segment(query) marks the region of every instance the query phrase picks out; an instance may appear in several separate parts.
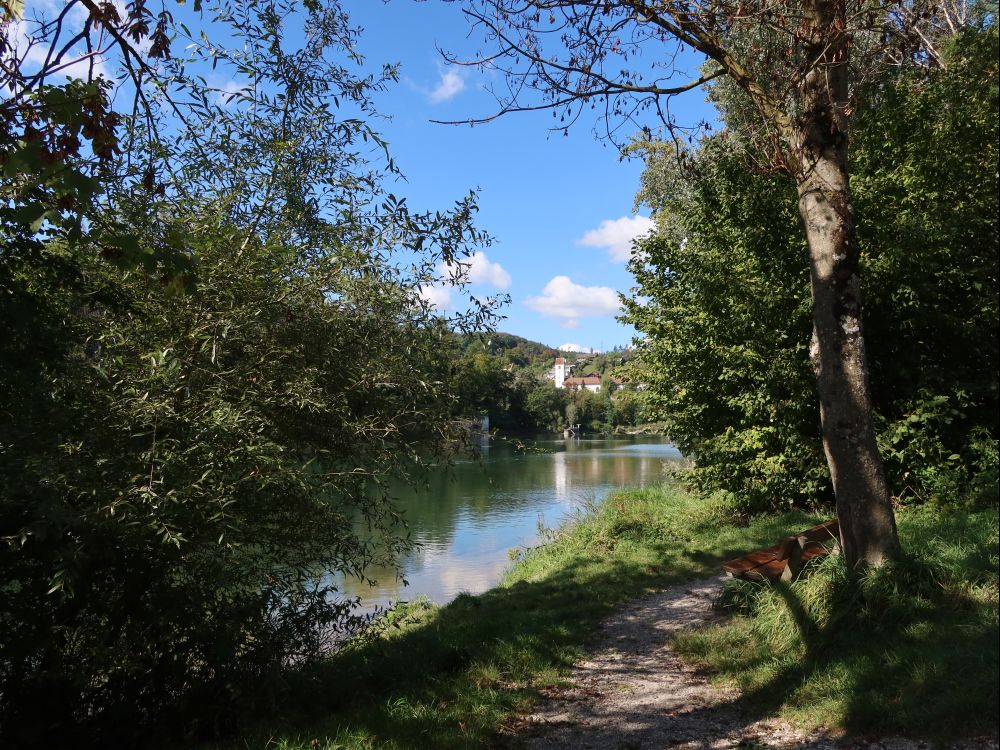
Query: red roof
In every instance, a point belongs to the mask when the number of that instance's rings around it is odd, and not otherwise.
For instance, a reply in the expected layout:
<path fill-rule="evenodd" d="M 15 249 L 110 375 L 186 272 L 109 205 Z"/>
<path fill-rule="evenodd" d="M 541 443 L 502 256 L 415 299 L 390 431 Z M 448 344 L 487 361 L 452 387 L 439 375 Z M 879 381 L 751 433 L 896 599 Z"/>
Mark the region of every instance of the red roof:
<path fill-rule="evenodd" d="M 586 376 L 584 377 L 573 377 L 565 379 L 564 384 L 569 385 L 600 385 L 603 379 L 599 376 Z"/>

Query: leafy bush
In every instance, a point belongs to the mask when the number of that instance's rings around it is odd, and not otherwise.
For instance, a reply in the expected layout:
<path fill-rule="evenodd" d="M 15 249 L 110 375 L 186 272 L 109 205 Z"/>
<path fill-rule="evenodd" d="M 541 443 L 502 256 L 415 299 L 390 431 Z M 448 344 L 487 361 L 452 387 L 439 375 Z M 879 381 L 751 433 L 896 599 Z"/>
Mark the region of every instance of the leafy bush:
<path fill-rule="evenodd" d="M 360 142 L 382 144 L 363 118 L 374 114 L 369 97 L 387 81 L 356 69 L 355 34 L 336 2 L 305 7 L 304 49 L 294 50 L 276 20 L 294 8 L 245 5 L 238 14 L 218 14 L 244 46 L 239 71 L 259 84 L 230 107 L 201 90 L 193 105 L 200 133 L 160 122 L 153 154 L 129 153 L 113 166 L 98 204 L 105 225 L 125 226 L 132 253 L 147 262 L 122 266 L 99 232 L 68 234 L 59 223 L 27 235 L 1 214 L 0 299 L 0 497 L 0 745 L 135 746 L 165 732 L 193 736 L 222 732 L 274 702 L 285 688 L 288 671 L 328 651 L 358 624 L 352 604 L 337 592 L 338 576 L 360 576 L 376 554 L 391 556 L 406 545 L 387 487 L 392 480 L 411 480 L 448 445 L 453 402 L 448 328 L 421 300 L 420 285 L 440 282 L 435 268 L 462 260 L 484 237 L 473 227 L 474 199 L 459 200 L 450 211 L 416 214 L 381 188 L 392 161 L 373 164 L 356 151 Z M 169 161 L 170 185 L 142 184 L 131 169 L 142 160 Z M 125 122 L 125 141 L 144 142 L 146 120 Z M 482 306 L 452 325 L 488 323 L 490 310 Z M 184 255 L 186 276 L 164 265 L 176 252 Z"/>
<path fill-rule="evenodd" d="M 0 464 L 4 544 L 0 550 L 6 581 L 0 623 L 4 633 L 1 669 L 4 730 L 36 733 L 39 726 L 129 729 L 169 715 L 205 717 L 226 725 L 271 699 L 283 667 L 321 653 L 356 623 L 350 603 L 337 596 L 334 574 L 361 576 L 375 551 L 374 538 L 395 539 L 396 513 L 380 484 L 419 469 L 415 447 L 443 436 L 451 406 L 441 328 L 415 314 L 416 291 L 378 277 L 356 278 L 342 274 L 343 252 L 289 263 L 283 248 L 252 243 L 240 250 L 241 234 L 212 218 L 190 216 L 198 270 L 197 289 L 180 295 L 136 275 L 125 277 L 67 251 L 64 260 L 79 263 L 75 290 L 68 294 L 27 265 L 15 274 L 55 323 L 45 333 L 63 344 L 63 355 L 38 362 L 34 379 L 5 365 L 5 413 Z M 395 553 L 403 542 L 397 539 L 384 549 Z"/>

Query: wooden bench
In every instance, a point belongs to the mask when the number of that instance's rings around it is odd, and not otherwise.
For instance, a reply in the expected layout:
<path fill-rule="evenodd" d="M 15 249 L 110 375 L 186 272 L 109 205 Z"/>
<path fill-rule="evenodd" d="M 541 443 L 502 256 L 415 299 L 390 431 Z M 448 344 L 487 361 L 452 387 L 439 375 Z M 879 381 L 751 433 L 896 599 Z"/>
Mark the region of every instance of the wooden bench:
<path fill-rule="evenodd" d="M 839 524 L 836 518 L 795 535 L 788 537 L 775 546 L 754 552 L 727 562 L 722 565 L 722 569 L 728 576 L 750 580 L 791 581 L 807 561 L 828 553 L 827 544 L 839 540 Z"/>

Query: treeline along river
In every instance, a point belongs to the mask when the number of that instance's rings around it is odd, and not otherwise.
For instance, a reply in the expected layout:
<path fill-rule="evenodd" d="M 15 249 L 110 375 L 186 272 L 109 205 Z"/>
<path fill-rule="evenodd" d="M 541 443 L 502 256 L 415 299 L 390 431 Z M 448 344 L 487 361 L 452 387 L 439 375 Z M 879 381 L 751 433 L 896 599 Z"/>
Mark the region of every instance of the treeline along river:
<path fill-rule="evenodd" d="M 371 568 L 368 575 L 378 583 L 374 587 L 352 578 L 341 582 L 345 595 L 360 597 L 366 609 L 424 595 L 439 604 L 446 603 L 462 592 L 479 593 L 495 585 L 511 561 L 509 550 L 539 544 L 543 528 L 556 528 L 563 520 L 618 488 L 643 486 L 661 479 L 665 467 L 682 459 L 679 451 L 661 437 L 638 437 L 634 438 L 543 440 L 528 441 L 522 450 L 500 440 L 483 448 L 480 459 L 459 460 L 452 468 L 432 473 L 427 489 L 398 488 L 395 493 L 417 547 L 401 561 L 402 581 L 391 568 Z"/>

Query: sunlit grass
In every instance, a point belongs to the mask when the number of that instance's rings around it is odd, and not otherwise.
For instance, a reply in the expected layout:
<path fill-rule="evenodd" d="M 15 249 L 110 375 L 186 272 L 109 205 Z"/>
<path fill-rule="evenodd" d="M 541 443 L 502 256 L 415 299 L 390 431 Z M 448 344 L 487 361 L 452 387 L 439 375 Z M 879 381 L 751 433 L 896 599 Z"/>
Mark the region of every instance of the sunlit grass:
<path fill-rule="evenodd" d="M 899 514 L 900 535 L 908 556 L 862 576 L 850 575 L 840 558 L 829 558 L 816 566 L 811 575 L 787 586 L 733 585 L 724 600 L 741 614 L 719 626 L 678 635 L 674 644 L 680 651 L 744 690 L 750 709 L 762 715 L 778 713 L 805 727 L 827 726 L 853 733 L 887 732 L 943 738 L 996 732 L 998 721 L 998 524 L 996 507 L 969 514 L 920 507 Z"/>
<path fill-rule="evenodd" d="M 508 745 L 518 728 L 517 717 L 530 710 L 542 688 L 563 685 L 601 620 L 644 591 L 719 572 L 718 563 L 817 523 L 821 518 L 800 511 L 741 522 L 725 503 L 701 501 L 668 486 L 616 493 L 574 523 L 548 535 L 549 543 L 521 554 L 498 587 L 479 596 L 462 595 L 444 608 L 420 600 L 394 612 L 366 637 L 324 664 L 293 676 L 287 700 L 252 733 L 225 747 L 389 749 L 393 748 L 475 748 Z M 997 667 L 997 515 L 995 509 L 965 516 L 914 509 L 899 515 L 904 544 L 920 555 L 860 581 L 848 575 L 837 558 L 826 559 L 811 576 L 785 588 L 743 585 L 733 588 L 727 601 L 740 612 L 725 625 L 681 635 L 676 644 L 688 658 L 708 666 L 747 692 L 750 715 L 781 715 L 799 723 L 861 733 L 885 731 L 953 735 L 996 731 Z"/>
<path fill-rule="evenodd" d="M 575 522 L 548 535 L 548 544 L 520 554 L 499 586 L 479 596 L 463 595 L 441 609 L 420 601 L 396 612 L 366 639 L 312 671 L 295 676 L 294 703 L 281 707 L 281 721 L 263 722 L 260 731 L 230 746 L 290 748 L 459 748 L 491 746 L 514 732 L 516 717 L 531 708 L 540 688 L 563 685 L 571 665 L 585 653 L 585 646 L 597 625 L 623 602 L 651 589 L 686 579 L 717 573 L 719 562 L 815 522 L 815 517 L 799 512 L 758 520 L 746 526 L 724 525 L 733 515 L 721 504 L 701 501 L 669 486 L 618 492 Z"/>

